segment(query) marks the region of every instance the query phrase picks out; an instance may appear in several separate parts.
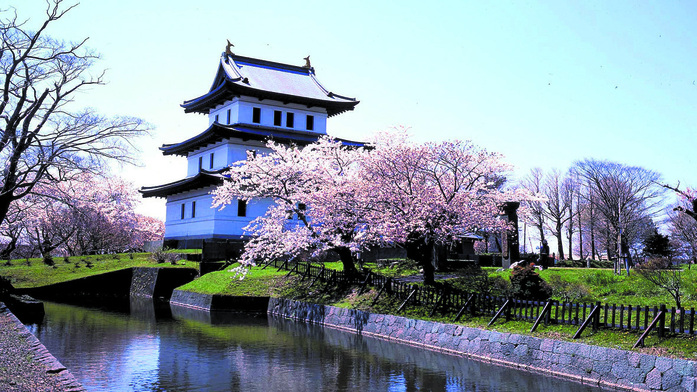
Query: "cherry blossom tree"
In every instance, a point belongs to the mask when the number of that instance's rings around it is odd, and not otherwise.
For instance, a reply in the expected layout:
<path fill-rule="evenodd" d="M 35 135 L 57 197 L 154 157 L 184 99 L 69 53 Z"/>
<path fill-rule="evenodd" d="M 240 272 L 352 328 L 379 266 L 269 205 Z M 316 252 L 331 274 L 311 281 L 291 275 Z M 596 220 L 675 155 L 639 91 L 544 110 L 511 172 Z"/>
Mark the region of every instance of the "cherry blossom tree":
<path fill-rule="evenodd" d="M 12 204 L 8 218 L 0 227 L 0 234 L 8 238 L 4 256 L 8 256 L 15 249 L 10 245 L 20 243 L 33 246 L 49 263 L 53 251 L 60 250 L 63 254 L 78 255 L 92 253 L 107 253 L 142 248 L 144 241 L 161 239 L 164 231 L 164 224 L 160 220 L 136 214 L 134 210 L 140 201 L 136 189 L 132 184 L 117 177 L 105 178 L 88 174 L 84 174 L 71 180 L 55 184 L 38 184 L 31 194 Z"/>
<path fill-rule="evenodd" d="M 264 215 L 254 220 L 246 229 L 251 238 L 246 245 L 240 262 L 251 266 L 260 260 L 271 260 L 281 258 L 294 258 L 308 251 L 316 253 L 330 251 L 337 252 L 347 273 L 356 273 L 355 254 L 369 242 L 370 235 L 363 211 L 369 203 L 361 199 L 361 194 L 357 191 L 357 184 L 361 183 L 359 165 L 366 152 L 361 148 L 348 148 L 330 138 L 322 138 L 316 143 L 303 148 L 268 142 L 269 153 L 256 155 L 249 154 L 247 160 L 233 164 L 228 172 L 228 180 L 214 191 L 214 207 L 223 208 L 234 200 L 272 199 L 274 203 Z"/>
<path fill-rule="evenodd" d="M 419 144 L 410 143 L 404 130 L 379 135 L 368 148 L 346 148 L 336 141 L 327 138 L 303 148 L 268 142 L 269 154 L 249 155 L 247 160 L 234 164 L 227 173 L 230 179 L 214 191 L 214 207 L 222 208 L 236 200 L 273 199 L 274 203 L 263 216 L 254 220 L 246 229 L 251 236 L 241 260 L 245 264 L 284 257 L 293 258 L 309 250 L 316 252 L 330 250 L 338 253 L 346 271 L 355 273 L 354 254 L 372 244 L 388 244 L 406 247 L 409 256 L 419 262 L 423 269 L 426 284 L 433 284 L 437 245 L 446 244 L 467 233 L 484 229 L 497 230 L 506 229 L 506 223 L 499 218 L 499 207 L 504 201 L 520 199 L 521 193 L 501 190 L 505 174 L 509 169 L 498 154 L 488 152 L 468 142 L 447 142 Z"/>
<path fill-rule="evenodd" d="M 405 130 L 379 134 L 362 164 L 363 168 L 360 192 L 365 193 L 364 198 L 374 201 L 366 215 L 372 231 L 378 233 L 382 242 L 398 244 L 406 248 L 409 257 L 417 261 L 422 268 L 426 284 L 434 284 L 434 266 L 438 257 L 437 246 L 447 244 L 464 234 L 484 229 L 505 230 L 507 225 L 499 216 L 501 206 L 505 201 L 520 200 L 526 195 L 520 191 L 504 190 L 502 186 L 510 166 L 504 163 L 499 154 L 486 151 L 468 141 L 452 141 L 420 144 L 410 143 Z"/>

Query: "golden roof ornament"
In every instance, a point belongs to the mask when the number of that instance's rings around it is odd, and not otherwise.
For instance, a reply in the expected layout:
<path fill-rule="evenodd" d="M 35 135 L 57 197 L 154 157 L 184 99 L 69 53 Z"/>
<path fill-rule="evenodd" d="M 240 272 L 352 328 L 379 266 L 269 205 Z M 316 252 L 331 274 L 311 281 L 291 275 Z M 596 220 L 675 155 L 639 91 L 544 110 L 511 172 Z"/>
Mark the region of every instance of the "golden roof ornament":
<path fill-rule="evenodd" d="M 312 68 L 311 66 L 310 59 L 310 55 L 308 55 L 308 56 L 304 58 L 305 62 L 304 68 Z"/>
<path fill-rule="evenodd" d="M 231 48 L 235 46 L 233 45 L 228 38 L 227 43 L 225 50 L 225 54 L 228 56 L 233 56 L 234 54 L 231 49 Z"/>

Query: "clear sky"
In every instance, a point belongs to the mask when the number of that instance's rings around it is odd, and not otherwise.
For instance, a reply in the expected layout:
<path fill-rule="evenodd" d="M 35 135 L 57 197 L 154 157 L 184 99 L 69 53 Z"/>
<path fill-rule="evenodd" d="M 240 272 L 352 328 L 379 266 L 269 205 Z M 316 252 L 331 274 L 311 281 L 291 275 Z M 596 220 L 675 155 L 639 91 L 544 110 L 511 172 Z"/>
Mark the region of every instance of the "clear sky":
<path fill-rule="evenodd" d="M 667 182 L 697 186 L 694 151 L 697 146 L 697 5 L 691 2 L 605 1 L 361 1 L 202 1 L 86 0 L 48 31 L 56 38 L 75 40 L 90 36 L 89 45 L 103 55 L 98 67 L 107 68 L 108 85 L 81 94 L 77 101 L 108 115 L 134 115 L 153 124 L 152 137 L 139 141 L 144 166 L 124 170 L 123 175 L 137 185 L 157 185 L 185 177 L 185 158 L 164 158 L 157 148 L 164 143 L 180 142 L 206 129 L 206 116 L 184 113 L 179 104 L 208 92 L 227 39 L 231 39 L 236 54 L 299 65 L 309 53 L 319 80 L 331 91 L 361 100 L 355 110 L 329 119 L 329 134 L 356 140 L 364 139 L 376 131 L 399 125 L 410 127 L 416 141 L 470 139 L 489 150 L 503 153 L 521 177 L 532 167 L 567 169 L 576 160 L 593 157 L 641 166 L 662 173 Z M 45 6 L 42 0 L 0 1 L 0 9 L 11 5 L 35 27 Z M 164 200 L 145 202 L 142 212 L 164 218 Z"/>

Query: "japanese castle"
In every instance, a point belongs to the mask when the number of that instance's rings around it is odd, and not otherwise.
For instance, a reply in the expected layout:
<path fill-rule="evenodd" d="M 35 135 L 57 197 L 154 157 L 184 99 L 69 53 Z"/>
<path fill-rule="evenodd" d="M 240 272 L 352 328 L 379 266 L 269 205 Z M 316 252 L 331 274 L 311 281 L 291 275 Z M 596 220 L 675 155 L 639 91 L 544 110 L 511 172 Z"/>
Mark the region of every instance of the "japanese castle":
<path fill-rule="evenodd" d="M 164 144 L 160 149 L 164 155 L 179 155 L 188 159 L 187 177 L 171 183 L 140 188 L 143 197 L 166 197 L 165 245 L 169 247 L 188 248 L 200 248 L 204 240 L 221 239 L 241 241 L 245 233 L 243 229 L 250 221 L 264 214 L 272 200 L 236 201 L 221 210 L 212 208 L 212 196 L 210 192 L 224 181 L 223 171 L 233 163 L 247 158 L 247 152 L 264 154 L 268 150 L 265 146 L 267 140 L 303 146 L 314 142 L 327 133 L 327 118 L 354 109 L 359 101 L 332 92 L 324 87 L 317 79 L 308 57 L 303 67 L 235 55 L 229 50 L 230 44 L 222 56 L 210 90 L 202 96 L 186 101 L 181 105 L 186 113 L 208 114 L 208 128 L 187 140 L 173 144 Z M 347 145 L 362 145 L 362 143 L 338 139 Z"/>

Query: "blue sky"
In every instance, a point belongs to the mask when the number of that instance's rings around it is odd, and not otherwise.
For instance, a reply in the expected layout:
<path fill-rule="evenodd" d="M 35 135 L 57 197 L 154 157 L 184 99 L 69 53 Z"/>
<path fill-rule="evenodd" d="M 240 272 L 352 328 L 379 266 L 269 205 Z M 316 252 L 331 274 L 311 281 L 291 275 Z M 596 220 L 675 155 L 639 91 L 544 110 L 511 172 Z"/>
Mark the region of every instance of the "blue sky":
<path fill-rule="evenodd" d="M 204 130 L 208 123 L 203 115 L 185 114 L 178 104 L 208 91 L 227 38 L 234 44 L 236 54 L 301 65 L 309 53 L 319 79 L 329 90 L 361 100 L 356 110 L 329 119 L 329 134 L 352 139 L 364 139 L 376 131 L 395 126 L 409 126 L 415 140 L 469 139 L 490 150 L 503 153 L 516 168 L 516 175 L 523 175 L 532 167 L 567 169 L 576 159 L 595 158 L 641 166 L 663 174 L 667 182 L 697 186 L 694 151 L 697 143 L 697 6 L 688 2 L 635 2 L 609 1 L 546 2 L 524 1 L 508 2 L 462 1 L 444 2 L 380 1 L 329 2 L 325 1 L 209 1 L 205 2 L 106 0 L 83 2 L 49 30 L 53 37 L 74 40 L 90 37 L 88 44 L 103 55 L 96 69 L 107 68 L 108 85 L 80 94 L 77 102 L 110 115 L 122 114 L 142 117 L 155 127 L 151 137 L 140 141 L 143 167 L 126 169 L 123 175 L 141 187 L 181 179 L 186 173 L 184 158 L 163 158 L 156 147 L 188 138 Z M 0 1 L 0 9 L 11 3 L 35 27 L 45 6 L 42 0 Z M 163 200 L 144 203 L 144 212 L 161 218 L 164 214 Z"/>

